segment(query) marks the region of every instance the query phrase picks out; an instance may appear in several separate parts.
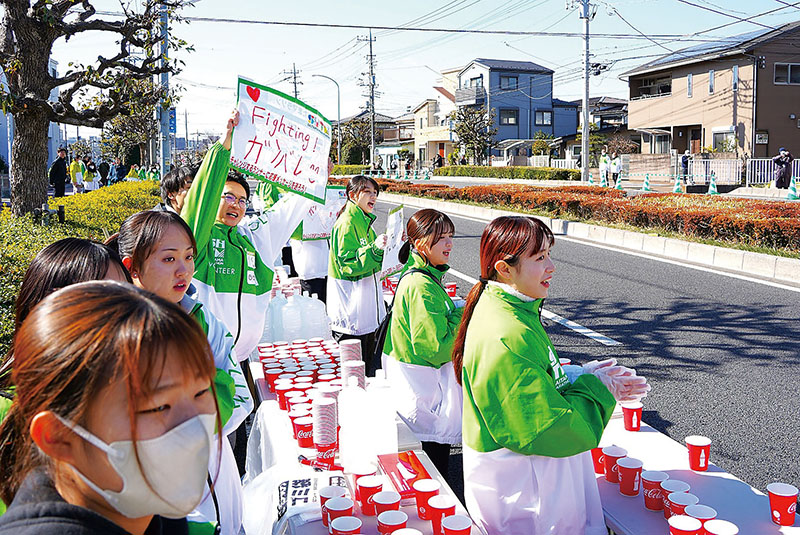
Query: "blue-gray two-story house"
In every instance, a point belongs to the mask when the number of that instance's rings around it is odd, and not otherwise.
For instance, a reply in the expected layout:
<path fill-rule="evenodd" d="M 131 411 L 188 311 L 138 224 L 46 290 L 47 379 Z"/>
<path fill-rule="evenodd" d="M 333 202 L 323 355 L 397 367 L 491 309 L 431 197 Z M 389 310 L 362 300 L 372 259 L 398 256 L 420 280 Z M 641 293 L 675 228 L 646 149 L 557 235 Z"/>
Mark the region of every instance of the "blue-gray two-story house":
<path fill-rule="evenodd" d="M 553 98 L 553 70 L 531 62 L 477 58 L 468 63 L 459 73 L 459 85 L 455 95 L 457 106 L 484 106 L 493 111 L 498 132 L 496 140 L 506 147 L 513 145 L 515 140 L 532 140 L 538 130 L 555 137 L 559 137 L 576 133 L 578 126 L 578 108 L 575 103 Z M 515 153 L 529 155 L 530 143 L 516 143 L 520 147 Z M 503 150 L 495 149 L 492 155 L 501 155 Z"/>

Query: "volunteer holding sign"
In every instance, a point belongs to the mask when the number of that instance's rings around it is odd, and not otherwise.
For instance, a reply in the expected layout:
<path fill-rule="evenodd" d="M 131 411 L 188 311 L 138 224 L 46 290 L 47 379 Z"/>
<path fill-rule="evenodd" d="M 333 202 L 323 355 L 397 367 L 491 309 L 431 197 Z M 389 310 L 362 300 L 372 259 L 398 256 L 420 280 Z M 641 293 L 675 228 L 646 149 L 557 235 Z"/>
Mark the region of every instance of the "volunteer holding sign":
<path fill-rule="evenodd" d="M 461 443 L 461 429 L 462 395 L 460 385 L 456 382 L 451 357 L 462 309 L 456 307 L 440 281 L 449 268 L 448 262 L 453 243 L 454 225 L 447 215 L 432 209 L 417 211 L 409 220 L 407 226 L 407 236 L 413 247 L 407 268 L 398 285 L 393 304 L 391 322 L 384 348 L 386 373 L 394 389 L 398 413 L 422 442 L 422 446 L 440 472 L 447 477 L 451 444 Z"/>
<path fill-rule="evenodd" d="M 596 447 L 617 402 L 643 397 L 649 389 L 645 379 L 609 360 L 576 367 L 574 382 L 567 376 L 541 323 L 540 311 L 555 269 L 549 253 L 554 239 L 550 230 L 535 218 L 518 216 L 497 218 L 484 229 L 480 245 L 481 279 L 470 292 L 453 354 L 454 370 L 464 389 L 463 454 L 466 504 L 473 519 L 489 534 L 607 535 L 589 449 Z"/>

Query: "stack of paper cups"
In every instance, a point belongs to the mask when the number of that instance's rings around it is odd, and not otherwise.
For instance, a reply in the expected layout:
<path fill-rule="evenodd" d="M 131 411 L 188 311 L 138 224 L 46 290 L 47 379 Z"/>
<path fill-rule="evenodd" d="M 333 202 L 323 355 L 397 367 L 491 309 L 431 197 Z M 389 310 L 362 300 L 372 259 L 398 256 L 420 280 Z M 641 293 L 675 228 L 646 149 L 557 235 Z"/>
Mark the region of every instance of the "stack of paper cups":
<path fill-rule="evenodd" d="M 362 361 L 362 349 L 360 340 L 345 340 L 340 343 L 340 358 L 342 363 L 350 361 Z"/>
<path fill-rule="evenodd" d="M 312 401 L 313 435 L 313 441 L 317 451 L 317 460 L 329 464 L 333 464 L 337 439 L 337 427 L 336 400 L 325 397 L 318 397 Z"/>
<path fill-rule="evenodd" d="M 350 377 L 353 377 L 357 378 L 357 383 L 359 387 L 365 389 L 366 387 L 365 365 L 364 361 L 350 361 L 342 362 L 342 377 L 344 385 L 350 385 L 351 381 Z"/>

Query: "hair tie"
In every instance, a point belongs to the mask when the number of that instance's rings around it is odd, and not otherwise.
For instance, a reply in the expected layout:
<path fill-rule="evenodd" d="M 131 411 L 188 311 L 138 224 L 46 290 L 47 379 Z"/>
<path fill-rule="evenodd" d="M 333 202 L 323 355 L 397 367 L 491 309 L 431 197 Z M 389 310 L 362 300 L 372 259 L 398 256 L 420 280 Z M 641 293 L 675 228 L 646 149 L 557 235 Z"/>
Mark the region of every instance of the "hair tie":
<path fill-rule="evenodd" d="M 486 278 L 480 277 L 479 279 L 479 283 L 485 286 L 488 282 L 488 279 Z"/>

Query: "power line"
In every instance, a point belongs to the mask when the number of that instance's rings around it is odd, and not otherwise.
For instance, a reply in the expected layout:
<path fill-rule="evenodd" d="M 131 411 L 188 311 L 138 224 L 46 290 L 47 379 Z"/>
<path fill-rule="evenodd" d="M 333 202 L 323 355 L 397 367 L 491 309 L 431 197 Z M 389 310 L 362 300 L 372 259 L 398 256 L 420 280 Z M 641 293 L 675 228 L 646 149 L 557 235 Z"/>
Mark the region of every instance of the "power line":
<path fill-rule="evenodd" d="M 771 30 L 776 30 L 778 29 L 752 20 L 749 18 L 744 18 L 733 15 L 717 9 L 696 4 L 687 0 L 676 0 L 679 2 L 700 9 L 718 14 L 726 17 L 735 19 L 740 22 L 746 22 Z"/>

